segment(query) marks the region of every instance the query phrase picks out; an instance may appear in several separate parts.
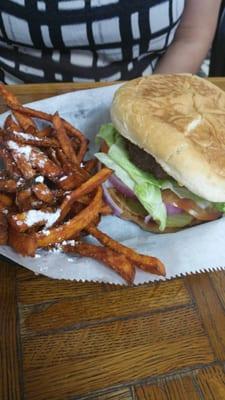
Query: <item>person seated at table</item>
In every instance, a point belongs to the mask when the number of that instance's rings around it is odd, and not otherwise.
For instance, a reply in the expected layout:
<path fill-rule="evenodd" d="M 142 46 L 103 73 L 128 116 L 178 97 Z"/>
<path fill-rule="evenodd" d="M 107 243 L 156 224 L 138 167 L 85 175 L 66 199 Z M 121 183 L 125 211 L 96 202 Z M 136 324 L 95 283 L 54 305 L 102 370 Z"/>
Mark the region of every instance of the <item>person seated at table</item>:
<path fill-rule="evenodd" d="M 204 2 L 195 0 L 131 0 L 69 0 L 47 1 L 3 0 L 0 5 L 0 81 L 7 83 L 35 83 L 59 81 L 102 81 L 125 80 L 153 73 L 171 73 L 182 72 L 197 73 L 204 58 L 210 48 L 216 27 L 221 0 L 205 0 Z"/>

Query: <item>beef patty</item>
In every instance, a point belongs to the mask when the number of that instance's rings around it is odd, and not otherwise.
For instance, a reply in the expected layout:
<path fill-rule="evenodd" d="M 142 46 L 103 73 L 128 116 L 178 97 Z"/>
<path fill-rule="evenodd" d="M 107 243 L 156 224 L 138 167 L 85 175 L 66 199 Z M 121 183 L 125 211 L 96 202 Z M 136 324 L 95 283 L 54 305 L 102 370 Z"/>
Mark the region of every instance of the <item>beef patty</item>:
<path fill-rule="evenodd" d="M 166 173 L 162 168 L 151 155 L 147 153 L 143 150 L 129 141 L 127 139 L 127 146 L 130 160 L 138 167 L 144 171 L 152 173 L 156 178 L 161 179 L 166 179 L 169 177 Z"/>

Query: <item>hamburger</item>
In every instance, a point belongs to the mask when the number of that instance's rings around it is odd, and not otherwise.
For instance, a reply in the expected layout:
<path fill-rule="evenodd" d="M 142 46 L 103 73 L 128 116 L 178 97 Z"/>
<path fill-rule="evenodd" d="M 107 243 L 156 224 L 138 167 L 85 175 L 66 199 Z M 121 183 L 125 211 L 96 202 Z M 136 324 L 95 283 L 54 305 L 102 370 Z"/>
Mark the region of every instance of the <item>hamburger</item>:
<path fill-rule="evenodd" d="M 144 229 L 154 232 L 171 232 L 205 222 L 219 219 L 225 210 L 225 93 L 220 89 L 205 79 L 188 74 L 175 74 L 173 75 L 155 75 L 139 78 L 128 82 L 119 87 L 114 96 L 111 107 L 111 117 L 112 123 L 103 125 L 97 135 L 97 140 L 101 142 L 101 151 L 96 154 L 100 163 L 112 169 L 114 173 L 110 179 L 104 184 L 104 193 L 106 201 L 110 204 L 117 216 L 135 222 Z"/>

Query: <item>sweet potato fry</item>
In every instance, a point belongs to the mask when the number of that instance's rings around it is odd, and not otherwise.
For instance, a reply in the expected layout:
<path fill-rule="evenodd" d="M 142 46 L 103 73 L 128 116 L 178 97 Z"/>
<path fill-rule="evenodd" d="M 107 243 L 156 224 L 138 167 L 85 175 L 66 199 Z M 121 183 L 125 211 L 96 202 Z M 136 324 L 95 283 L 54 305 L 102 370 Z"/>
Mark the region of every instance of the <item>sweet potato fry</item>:
<path fill-rule="evenodd" d="M 61 148 L 57 148 L 55 152 L 55 156 L 57 159 L 59 163 L 59 164 L 63 169 L 68 174 L 73 172 L 73 164 L 70 162 Z"/>
<path fill-rule="evenodd" d="M 76 154 L 77 154 L 80 146 L 80 143 L 78 139 L 76 139 L 78 138 L 70 135 L 69 134 L 68 132 L 69 138 L 70 136 L 70 140 Z"/>
<path fill-rule="evenodd" d="M 101 210 L 101 215 L 105 215 L 104 216 L 108 215 L 112 215 L 113 213 L 113 211 L 111 207 L 107 204 L 103 204 Z"/>
<path fill-rule="evenodd" d="M 52 136 L 53 132 L 54 132 L 54 130 L 52 126 L 48 126 L 46 127 L 41 130 L 36 132 L 36 136 L 40 138 L 46 138 Z"/>
<path fill-rule="evenodd" d="M 46 152 L 46 154 L 50 160 L 54 162 L 54 163 L 60 167 L 62 167 L 62 166 L 59 159 L 58 159 L 56 150 L 58 149 L 52 148 L 47 148 L 45 152 Z"/>
<path fill-rule="evenodd" d="M 55 128 L 57 137 L 63 151 L 71 163 L 76 165 L 78 164 L 78 160 L 75 152 L 73 146 L 71 146 L 71 143 L 69 137 L 68 137 L 62 121 L 58 114 L 59 113 L 55 113 L 52 120 Z"/>
<path fill-rule="evenodd" d="M 73 126 L 67 121 L 63 119 L 62 118 L 64 126 L 66 130 L 67 130 L 69 134 L 79 139 L 80 143 L 86 143 L 86 147 L 87 146 L 89 141 L 88 140 L 83 134 L 83 133 Z M 87 150 L 87 147 L 86 148 Z"/>
<path fill-rule="evenodd" d="M 33 122 L 31 118 L 28 117 L 22 113 L 18 111 L 13 111 L 13 114 L 19 125 L 24 132 L 32 134 L 36 134 L 34 133 L 38 130 L 37 129 L 34 122 Z"/>
<path fill-rule="evenodd" d="M 29 179 L 33 178 L 36 174 L 35 170 L 34 170 L 30 164 L 30 158 L 32 150 L 33 149 L 29 146 L 21 145 L 12 140 L 8 140 L 6 143 L 7 147 L 11 153 L 12 157 L 16 164 L 22 175 L 25 179 Z"/>
<path fill-rule="evenodd" d="M 57 157 L 60 162 L 60 164 L 65 172 L 67 172 L 67 174 L 75 174 L 79 179 L 81 183 L 88 179 L 89 179 L 90 175 L 85 169 L 80 167 L 79 165 L 72 164 L 68 159 L 62 150 L 63 149 L 56 149 L 56 153 Z"/>
<path fill-rule="evenodd" d="M 72 204 L 69 212 L 67 216 L 67 219 L 71 219 L 72 218 L 87 206 L 91 202 L 92 198 L 87 195 L 86 195 L 81 198 L 80 198 Z M 99 222 L 100 215 L 100 213 L 98 217 L 97 218 Z M 93 223 L 95 226 L 95 222 L 93 219 Z M 83 232 L 81 233 L 86 233 L 84 232 Z"/>
<path fill-rule="evenodd" d="M 16 96 L 11 93 L 11 92 L 7 90 L 5 85 L 2 83 L 0 83 L 0 93 L 8 107 L 10 108 L 14 106 L 21 106 L 20 102 L 19 101 Z"/>
<path fill-rule="evenodd" d="M 13 113 L 16 119 L 21 127 L 24 131 L 24 132 L 33 133 L 37 130 L 35 124 L 32 119 L 20 112 L 20 110 L 17 110 L 13 112 Z M 2 96 L 5 102 L 9 107 L 13 109 L 13 107 L 23 108 L 16 96 L 14 95 L 6 89 L 5 85 L 1 83 L 0 86 L 0 93 Z"/>
<path fill-rule="evenodd" d="M 0 136 L 2 136 L 6 141 L 8 140 L 12 140 L 20 144 L 43 147 L 50 147 L 55 148 L 59 147 L 59 144 L 56 139 L 46 137 L 40 138 L 37 136 L 31 134 L 20 132 L 5 130 L 1 130 L 0 132 Z"/>
<path fill-rule="evenodd" d="M 15 202 L 19 210 L 23 210 L 24 203 L 25 205 L 27 201 L 32 196 L 32 192 L 30 187 L 26 188 L 25 188 L 19 191 L 18 190 L 16 194 L 16 198 Z M 30 202 L 29 200 L 29 206 L 27 207 L 30 207 Z M 26 207 L 25 209 L 27 209 Z"/>
<path fill-rule="evenodd" d="M 31 117 L 38 118 L 51 122 L 52 122 L 53 118 L 53 116 L 42 111 L 36 110 L 16 104 L 11 103 L 10 106 L 11 109 L 18 111 Z M 73 136 L 79 139 L 80 143 L 84 142 L 88 145 L 88 140 L 84 136 L 78 129 L 74 127 L 67 121 L 62 118 L 63 124 L 69 135 Z"/>
<path fill-rule="evenodd" d="M 4 129 L 7 130 L 11 131 L 12 132 L 17 132 L 21 131 L 21 129 L 19 125 L 14 121 L 11 115 L 8 115 L 8 116 L 5 121 L 4 124 Z"/>
<path fill-rule="evenodd" d="M 109 236 L 99 230 L 93 226 L 89 226 L 86 230 L 93 236 L 102 244 L 106 246 L 120 254 L 122 254 L 125 256 L 133 263 L 138 267 L 143 270 L 154 274 L 161 275 L 165 276 L 165 268 L 162 262 L 157 258 L 145 255 L 139 254 L 132 249 L 125 246 L 109 237 Z"/>
<path fill-rule="evenodd" d="M 29 234 L 16 232 L 13 228 L 9 228 L 8 233 L 8 244 L 18 253 L 24 256 L 29 256 L 34 257 L 36 249 L 37 249 L 37 244 L 35 236 Z"/>
<path fill-rule="evenodd" d="M 57 178 L 63 175 L 63 170 L 57 165 L 47 157 L 47 155 L 36 147 L 32 147 L 29 145 L 22 145 L 11 140 L 6 143 L 11 153 L 13 158 L 21 172 L 23 176 L 27 179 L 33 178 L 36 174 L 35 170 L 39 171 L 42 175 L 47 177 L 51 179 Z"/>
<path fill-rule="evenodd" d="M 61 214 L 59 220 L 60 221 L 62 221 L 70 210 L 70 208 L 74 201 L 78 199 L 84 195 L 89 193 L 104 182 L 112 173 L 112 170 L 111 170 L 107 168 L 103 168 L 95 175 L 91 177 L 91 178 L 69 194 L 70 195 L 67 195 L 61 206 Z"/>
<path fill-rule="evenodd" d="M 34 194 L 35 194 L 37 198 L 45 203 L 49 204 L 54 203 L 54 197 L 51 191 L 46 184 L 42 183 L 37 183 L 33 185 L 32 186 L 32 190 Z"/>
<path fill-rule="evenodd" d="M 17 189 L 17 184 L 16 180 L 11 179 L 7 179 L 3 178 L 0 177 L 0 191 L 5 192 L 11 193 L 15 193 Z"/>
<path fill-rule="evenodd" d="M 96 159 L 91 159 L 85 162 L 84 163 L 84 169 L 88 172 L 90 173 L 91 172 L 97 168 L 98 160 Z"/>
<path fill-rule="evenodd" d="M 10 196 L 5 194 L 6 193 L 0 193 L 0 203 L 6 208 L 8 208 L 12 206 L 13 202 L 12 196 L 11 198 Z"/>
<path fill-rule="evenodd" d="M 6 245 L 8 240 L 8 226 L 7 219 L 3 212 L 0 209 L 0 245 Z"/>
<path fill-rule="evenodd" d="M 86 153 L 88 148 L 88 144 L 87 140 L 82 140 L 81 142 L 79 151 L 77 157 L 79 165 L 82 162 L 84 157 Z"/>
<path fill-rule="evenodd" d="M 80 142 L 80 146 L 77 158 L 77 163 L 81 162 L 83 159 L 84 155 L 87 150 L 88 143 L 88 139 L 84 137 L 84 136 L 78 129 L 74 127 L 67 121 L 62 118 L 61 119 L 62 123 L 63 122 L 64 129 L 65 128 L 69 135 L 76 137 Z M 27 116 L 38 118 L 51 122 L 53 122 L 53 116 L 44 112 L 31 109 L 27 107 L 24 107 L 18 104 L 12 104 L 11 102 L 11 108 L 15 111 L 13 112 L 18 111 L 23 114 Z"/>
<path fill-rule="evenodd" d="M 80 196 L 78 200 L 77 198 L 77 202 L 81 203 L 79 204 L 83 204 L 85 205 L 89 204 L 91 200 L 91 196 L 87 194 L 88 195 L 83 195 L 81 198 Z"/>
<path fill-rule="evenodd" d="M 132 284 L 135 276 L 135 269 L 133 265 L 125 256 L 105 247 L 98 246 L 90 244 L 78 242 L 74 244 L 68 244 L 61 246 L 65 252 L 78 254 L 82 256 L 89 257 L 93 258 L 109 266 L 121 276 L 128 284 Z"/>
<path fill-rule="evenodd" d="M 65 191 L 72 190 L 80 186 L 85 180 L 83 177 L 75 174 L 68 174 L 70 175 L 65 175 L 58 179 L 58 186 Z"/>
<path fill-rule="evenodd" d="M 36 118 L 47 121 L 52 122 L 52 115 L 39 110 L 32 109 L 28 107 L 24 106 L 23 106 L 17 102 L 17 104 L 11 102 L 7 104 L 11 109 L 18 111 L 30 117 Z M 0 92 L 2 95 L 1 90 L 1 86 L 0 88 Z"/>
<path fill-rule="evenodd" d="M 18 168 L 9 151 L 4 147 L 1 147 L 0 145 L 0 158 L 3 162 L 5 171 L 12 177 L 17 177 L 22 176 L 22 175 Z"/>
<path fill-rule="evenodd" d="M 55 243 L 59 243 L 70 238 L 85 229 L 94 219 L 99 213 L 101 207 L 102 201 L 102 188 L 98 187 L 96 194 L 94 198 L 87 207 L 78 214 L 73 218 L 64 224 L 54 228 L 49 229 L 49 230 L 36 233 L 35 237 L 37 240 L 38 247 L 46 247 Z"/>
<path fill-rule="evenodd" d="M 57 178 L 61 177 L 63 174 L 63 170 L 56 164 L 48 158 L 46 154 L 38 149 L 33 147 L 32 150 L 30 160 L 32 167 L 41 173 L 42 175 L 54 180 Z"/>
<path fill-rule="evenodd" d="M 20 212 L 21 211 L 26 211 L 32 209 L 39 209 L 43 206 L 43 202 L 39 200 L 33 195 L 30 187 L 16 192 L 16 204 Z"/>
<path fill-rule="evenodd" d="M 78 202 L 74 202 L 73 205 L 72 205 L 69 213 L 68 216 L 69 219 L 73 218 L 73 217 L 85 208 L 85 204 Z"/>

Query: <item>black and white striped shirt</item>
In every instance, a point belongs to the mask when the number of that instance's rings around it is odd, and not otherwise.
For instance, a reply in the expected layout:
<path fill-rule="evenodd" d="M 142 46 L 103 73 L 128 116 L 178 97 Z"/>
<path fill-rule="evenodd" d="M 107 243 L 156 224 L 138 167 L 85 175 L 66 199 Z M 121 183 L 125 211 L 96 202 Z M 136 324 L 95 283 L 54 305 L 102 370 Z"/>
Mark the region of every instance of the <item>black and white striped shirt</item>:
<path fill-rule="evenodd" d="M 7 83 L 69 81 L 99 81 L 131 79 L 137 76 L 151 74 L 158 60 L 168 47 L 172 41 L 183 11 L 185 0 L 41 0 L 0 0 L 0 81 Z"/>

